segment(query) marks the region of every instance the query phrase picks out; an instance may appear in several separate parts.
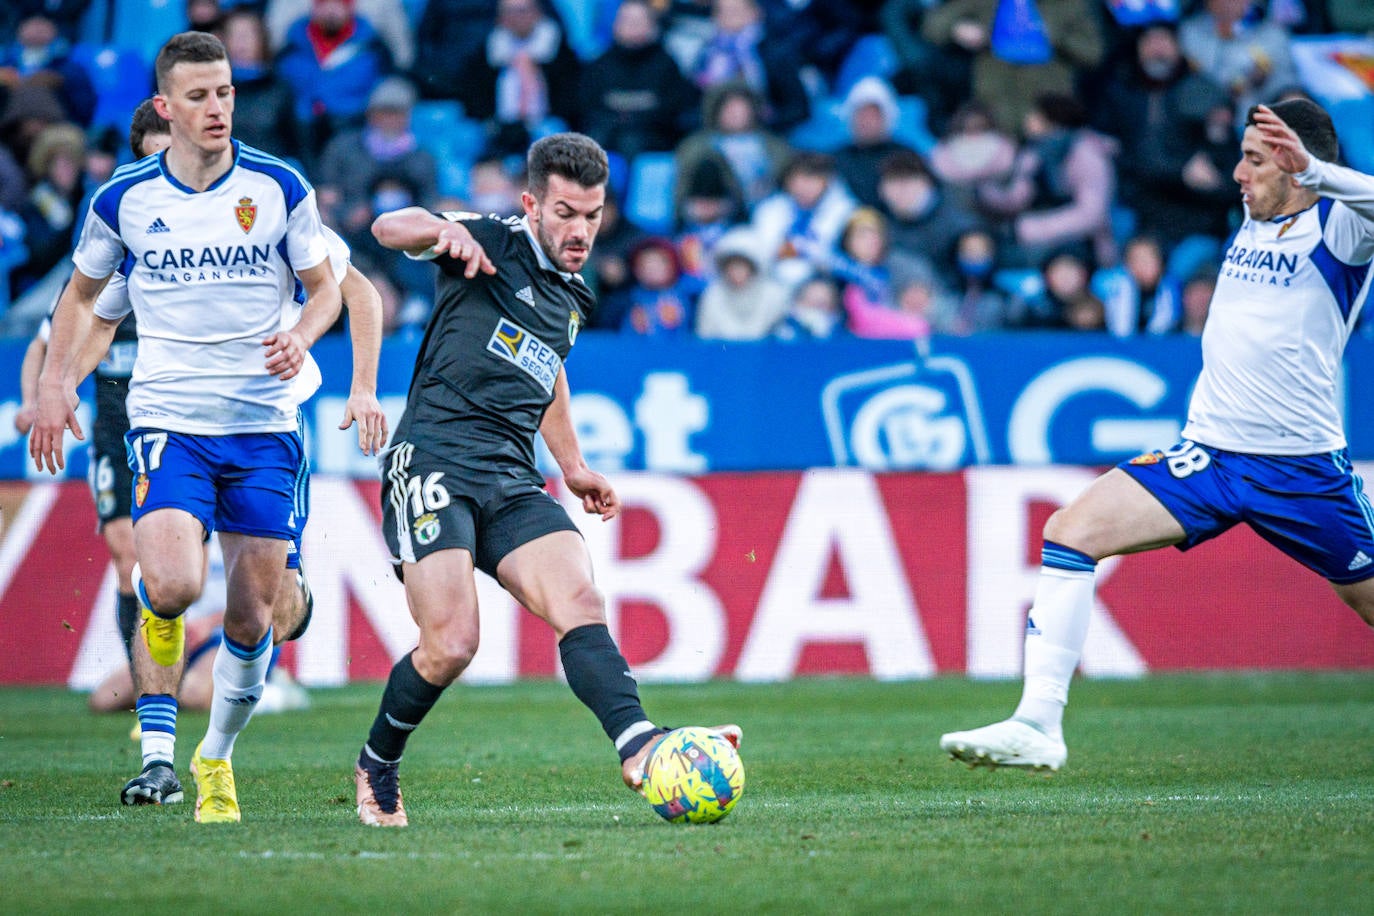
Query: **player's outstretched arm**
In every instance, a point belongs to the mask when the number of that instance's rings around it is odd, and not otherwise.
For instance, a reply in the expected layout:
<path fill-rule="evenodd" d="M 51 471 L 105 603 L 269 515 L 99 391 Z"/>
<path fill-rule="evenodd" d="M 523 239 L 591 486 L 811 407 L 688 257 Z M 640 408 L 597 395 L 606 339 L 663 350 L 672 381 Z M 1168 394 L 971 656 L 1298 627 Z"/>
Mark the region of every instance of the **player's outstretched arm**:
<path fill-rule="evenodd" d="M 599 514 L 604 522 L 619 514 L 621 507 L 617 494 L 606 477 L 588 467 L 580 450 L 571 416 L 570 405 L 570 391 L 565 371 L 561 368 L 555 383 L 555 396 L 540 424 L 540 433 L 563 473 L 564 483 L 571 492 L 582 500 L 584 511 L 590 514 Z"/>
<path fill-rule="evenodd" d="M 387 420 L 376 395 L 377 377 L 382 336 L 383 310 L 381 297 L 373 284 L 351 263 L 340 287 L 344 304 L 348 308 L 353 370 L 350 392 L 339 429 L 346 429 L 357 421 L 359 446 L 365 455 L 377 454 L 385 445 L 388 434 Z"/>
<path fill-rule="evenodd" d="M 307 298 L 298 322 L 291 329 L 276 332 L 262 341 L 266 351 L 265 366 L 270 373 L 286 382 L 297 375 L 309 349 L 337 320 L 342 310 L 342 297 L 327 258 L 315 266 L 296 272 L 306 291 Z"/>
<path fill-rule="evenodd" d="M 64 289 L 53 314 L 47 354 L 39 380 L 36 401 L 37 407 L 30 437 L 30 454 L 37 468 L 55 474 L 66 466 L 62 446 L 64 432 L 69 428 L 78 439 L 85 439 L 74 411 L 79 401 L 76 391 L 78 366 L 86 337 L 92 326 L 95 301 L 108 278 L 90 278 L 77 268 Z"/>
<path fill-rule="evenodd" d="M 21 404 L 14 418 L 14 424 L 20 435 L 26 435 L 30 432 L 36 415 L 38 382 L 47 349 L 47 341 L 40 335 L 36 335 L 30 342 L 21 363 L 20 374 Z"/>
<path fill-rule="evenodd" d="M 372 224 L 373 236 L 385 247 L 428 259 L 447 256 L 466 262 L 464 276 L 471 280 L 480 272 L 491 275 L 496 273 L 495 265 L 475 238 L 461 223 L 443 219 L 420 207 L 409 207 L 380 215 Z"/>

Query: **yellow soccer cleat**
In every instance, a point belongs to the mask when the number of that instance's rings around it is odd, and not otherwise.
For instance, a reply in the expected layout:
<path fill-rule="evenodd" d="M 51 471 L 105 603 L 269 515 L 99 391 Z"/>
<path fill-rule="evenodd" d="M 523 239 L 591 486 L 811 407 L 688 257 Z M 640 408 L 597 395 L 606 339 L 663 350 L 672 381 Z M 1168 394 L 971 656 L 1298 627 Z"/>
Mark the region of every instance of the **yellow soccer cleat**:
<path fill-rule="evenodd" d="M 201 748 L 198 744 L 189 767 L 196 786 L 197 796 L 194 814 L 195 820 L 200 823 L 219 823 L 240 822 L 241 814 L 237 799 L 235 782 L 231 762 L 227 760 L 208 759 L 201 756 Z"/>
<path fill-rule="evenodd" d="M 161 666 L 170 667 L 176 664 L 183 656 L 185 644 L 185 624 L 183 614 L 171 619 L 160 617 L 144 604 L 140 566 L 134 565 L 132 576 L 135 594 L 138 598 L 141 614 L 140 629 L 153 661 Z"/>

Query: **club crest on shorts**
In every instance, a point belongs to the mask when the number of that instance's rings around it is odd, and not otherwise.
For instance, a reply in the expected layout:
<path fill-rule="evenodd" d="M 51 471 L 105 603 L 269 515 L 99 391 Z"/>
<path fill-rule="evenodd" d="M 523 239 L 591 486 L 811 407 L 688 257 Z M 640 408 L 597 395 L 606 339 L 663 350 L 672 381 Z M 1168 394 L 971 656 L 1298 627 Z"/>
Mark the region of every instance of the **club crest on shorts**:
<path fill-rule="evenodd" d="M 136 506 L 140 508 L 144 505 L 150 489 L 150 480 L 146 474 L 139 474 L 135 483 L 134 493 Z"/>
<path fill-rule="evenodd" d="M 437 516 L 433 513 L 427 513 L 415 519 L 412 525 L 413 534 L 417 543 L 422 546 L 426 546 L 434 542 L 440 534 L 441 526 Z"/>
<path fill-rule="evenodd" d="M 575 344 L 576 338 L 580 330 L 581 322 L 581 315 L 575 310 L 569 312 L 568 339 L 570 345 Z"/>
<path fill-rule="evenodd" d="M 1164 452 L 1157 450 L 1153 451 L 1147 452 L 1130 459 L 1128 463 L 1132 465 L 1152 465 L 1158 463 L 1164 459 Z"/>
<path fill-rule="evenodd" d="M 257 207 L 249 197 L 244 197 L 239 200 L 238 204 L 234 209 L 236 218 L 239 225 L 246 234 L 252 229 L 256 219 Z"/>

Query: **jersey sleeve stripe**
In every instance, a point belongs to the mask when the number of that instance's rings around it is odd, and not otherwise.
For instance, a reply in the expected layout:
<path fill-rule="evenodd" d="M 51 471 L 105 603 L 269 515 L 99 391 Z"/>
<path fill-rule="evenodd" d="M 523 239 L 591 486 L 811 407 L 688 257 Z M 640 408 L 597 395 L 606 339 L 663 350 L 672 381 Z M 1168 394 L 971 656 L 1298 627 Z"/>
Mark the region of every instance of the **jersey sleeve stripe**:
<path fill-rule="evenodd" d="M 282 190 L 289 214 L 305 199 L 312 189 L 309 183 L 300 173 L 278 158 L 246 146 L 240 146 L 239 164 L 243 167 L 266 175 L 274 180 Z"/>
<path fill-rule="evenodd" d="M 160 174 L 160 167 L 155 156 L 120 167 L 114 171 L 110 179 L 94 195 L 91 206 L 92 211 L 118 235 L 120 231 L 119 222 L 119 207 L 123 197 L 132 187 L 144 181 L 154 178 Z"/>

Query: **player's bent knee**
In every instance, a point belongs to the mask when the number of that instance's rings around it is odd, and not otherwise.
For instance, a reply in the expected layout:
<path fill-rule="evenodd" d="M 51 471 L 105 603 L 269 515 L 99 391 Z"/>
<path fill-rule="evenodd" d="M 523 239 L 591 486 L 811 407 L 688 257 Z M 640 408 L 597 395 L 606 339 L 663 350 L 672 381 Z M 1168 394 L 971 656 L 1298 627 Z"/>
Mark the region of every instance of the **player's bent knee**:
<path fill-rule="evenodd" d="M 192 580 L 176 578 L 156 579 L 145 574 L 143 578 L 144 589 L 153 610 L 162 616 L 174 616 L 183 612 L 196 601 L 200 594 L 201 584 L 198 580 Z"/>
<path fill-rule="evenodd" d="M 1043 536 L 1045 540 L 1078 550 L 1088 551 L 1084 549 L 1090 533 L 1077 521 L 1077 516 L 1063 507 L 1054 511 L 1043 526 Z"/>
<path fill-rule="evenodd" d="M 469 666 L 476 654 L 479 642 L 477 636 L 435 634 L 432 638 L 423 638 L 414 659 L 417 669 L 425 679 L 437 684 L 446 685 L 457 679 Z"/>

